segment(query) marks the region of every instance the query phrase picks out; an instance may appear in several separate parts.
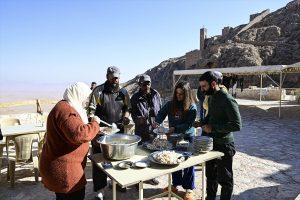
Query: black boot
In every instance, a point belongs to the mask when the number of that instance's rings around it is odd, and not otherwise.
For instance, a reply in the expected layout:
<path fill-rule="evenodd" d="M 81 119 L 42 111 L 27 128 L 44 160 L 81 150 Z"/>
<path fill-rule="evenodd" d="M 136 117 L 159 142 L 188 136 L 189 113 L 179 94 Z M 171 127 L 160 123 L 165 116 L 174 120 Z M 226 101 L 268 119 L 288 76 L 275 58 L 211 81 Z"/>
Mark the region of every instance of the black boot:
<path fill-rule="evenodd" d="M 151 179 L 144 182 L 144 183 L 152 185 L 158 185 L 159 183 L 158 179 L 154 178 L 155 179 Z"/>
<path fill-rule="evenodd" d="M 127 192 L 127 187 L 122 188 L 122 187 L 117 184 L 116 186 L 116 190 L 123 193 Z M 109 184 L 109 188 L 112 189 L 112 184 Z"/>

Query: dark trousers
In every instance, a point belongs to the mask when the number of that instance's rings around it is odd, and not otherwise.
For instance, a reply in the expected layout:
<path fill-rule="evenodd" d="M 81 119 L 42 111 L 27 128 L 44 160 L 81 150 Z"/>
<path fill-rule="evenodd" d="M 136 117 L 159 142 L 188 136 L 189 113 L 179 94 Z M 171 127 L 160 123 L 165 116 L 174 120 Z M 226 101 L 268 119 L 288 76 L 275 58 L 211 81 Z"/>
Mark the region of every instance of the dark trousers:
<path fill-rule="evenodd" d="M 233 171 L 232 169 L 233 157 L 235 154 L 235 147 L 233 141 L 232 143 L 219 145 L 215 144 L 213 150 L 223 152 L 224 156 L 219 159 L 215 159 L 207 162 L 206 165 L 207 188 L 207 195 L 206 200 L 215 200 L 218 186 L 219 183 L 221 186 L 221 193 L 220 200 L 230 200 L 232 195 L 233 189 Z"/>
<path fill-rule="evenodd" d="M 55 193 L 56 195 L 56 200 L 84 200 L 85 194 L 85 186 L 83 189 L 70 193 Z"/>
<path fill-rule="evenodd" d="M 93 183 L 93 187 L 95 192 L 107 186 L 107 176 L 93 161 L 92 163 L 92 171 Z M 92 154 L 101 153 L 101 149 L 98 143 L 96 143 L 96 138 L 98 137 L 95 137 L 91 143 L 92 143 Z"/>
<path fill-rule="evenodd" d="M 135 135 L 136 135 L 141 137 L 141 141 L 137 144 L 139 145 L 143 144 L 145 142 L 149 142 L 151 139 L 151 133 L 149 131 L 149 127 L 137 127 L 136 125 L 135 130 Z"/>

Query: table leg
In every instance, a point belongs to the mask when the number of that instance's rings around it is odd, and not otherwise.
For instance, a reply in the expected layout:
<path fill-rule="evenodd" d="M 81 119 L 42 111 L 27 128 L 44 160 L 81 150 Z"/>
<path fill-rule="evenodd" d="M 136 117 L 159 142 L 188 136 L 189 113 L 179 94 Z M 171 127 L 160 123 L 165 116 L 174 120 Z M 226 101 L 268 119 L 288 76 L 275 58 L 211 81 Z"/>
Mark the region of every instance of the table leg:
<path fill-rule="evenodd" d="M 140 182 L 139 183 L 139 200 L 143 200 L 143 181 L 142 181 Z"/>
<path fill-rule="evenodd" d="M 116 200 L 116 181 L 114 180 L 112 180 L 112 184 L 113 196 L 113 200 Z"/>
<path fill-rule="evenodd" d="M 206 195 L 206 179 L 205 172 L 206 168 L 205 164 L 207 163 L 204 162 L 200 165 L 202 165 L 202 200 L 204 200 Z"/>
<path fill-rule="evenodd" d="M 171 191 L 172 193 L 171 188 L 171 184 L 172 186 L 171 181 L 171 173 L 169 173 L 168 176 L 168 199 L 171 200 Z"/>

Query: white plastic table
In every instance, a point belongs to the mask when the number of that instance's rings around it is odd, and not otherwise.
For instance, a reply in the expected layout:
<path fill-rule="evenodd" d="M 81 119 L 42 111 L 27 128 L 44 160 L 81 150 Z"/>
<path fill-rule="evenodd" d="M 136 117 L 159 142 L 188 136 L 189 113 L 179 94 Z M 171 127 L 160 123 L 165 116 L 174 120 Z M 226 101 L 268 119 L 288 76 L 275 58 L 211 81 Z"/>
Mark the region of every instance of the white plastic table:
<path fill-rule="evenodd" d="M 148 200 L 165 196 L 167 196 L 170 200 L 172 196 L 178 199 L 183 199 L 171 191 L 171 174 L 176 171 L 193 166 L 200 164 L 202 165 L 202 187 L 201 185 L 202 193 L 202 199 L 205 199 L 206 192 L 205 185 L 205 162 L 221 157 L 225 154 L 216 151 L 212 151 L 206 153 L 194 156 L 194 155 L 182 163 L 174 167 L 167 167 L 160 165 L 151 163 L 150 167 L 142 169 L 131 168 L 127 169 L 118 169 L 117 164 L 123 161 L 111 161 L 113 167 L 104 169 L 101 163 L 109 161 L 103 157 L 102 153 L 91 155 L 89 157 L 98 167 L 108 175 L 112 181 L 113 191 L 113 200 L 116 200 L 116 184 L 118 184 L 122 187 L 125 187 L 136 184 L 139 184 L 139 200 L 145 199 L 143 196 L 143 182 L 154 178 L 168 174 L 168 191 L 148 198 L 146 199 Z M 146 160 L 150 152 L 143 150 L 139 147 L 136 154 L 132 158 L 125 160 L 134 162 L 142 160 Z"/>
<path fill-rule="evenodd" d="M 31 134 L 35 133 L 44 132 L 46 131 L 46 127 L 45 123 L 43 124 L 29 124 L 19 125 L 9 126 L 1 127 L 1 129 L 3 137 L 12 136 L 27 134 Z"/>

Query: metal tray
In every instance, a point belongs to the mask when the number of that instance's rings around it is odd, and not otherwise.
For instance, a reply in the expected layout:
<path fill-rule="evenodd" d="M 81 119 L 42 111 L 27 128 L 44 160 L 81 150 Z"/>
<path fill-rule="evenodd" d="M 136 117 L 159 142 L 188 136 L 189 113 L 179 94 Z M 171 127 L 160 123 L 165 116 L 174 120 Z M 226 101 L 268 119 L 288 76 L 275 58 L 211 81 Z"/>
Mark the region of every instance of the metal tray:
<path fill-rule="evenodd" d="M 168 134 L 169 128 L 165 128 L 164 126 L 164 132 L 158 132 L 158 130 L 159 128 L 154 129 L 153 132 L 154 133 L 157 135 L 165 135 L 167 132 Z"/>
<path fill-rule="evenodd" d="M 146 142 L 142 144 L 142 147 L 150 151 L 159 151 L 168 150 L 172 150 L 173 148 L 172 144 L 170 143 L 169 142 L 170 146 L 169 148 L 162 149 L 164 148 L 156 148 L 158 147 L 154 148 L 148 148 L 148 146 L 147 145 L 152 143 Z"/>
<path fill-rule="evenodd" d="M 160 165 L 169 166 L 176 166 L 185 161 L 186 160 L 184 156 L 184 155 L 181 154 L 178 158 L 182 157 L 181 156 L 185 159 L 183 161 L 175 164 L 176 163 L 172 164 L 162 163 L 156 160 L 153 156 L 155 154 L 159 152 L 157 151 L 152 153 L 148 156 L 148 159 L 152 162 Z"/>

